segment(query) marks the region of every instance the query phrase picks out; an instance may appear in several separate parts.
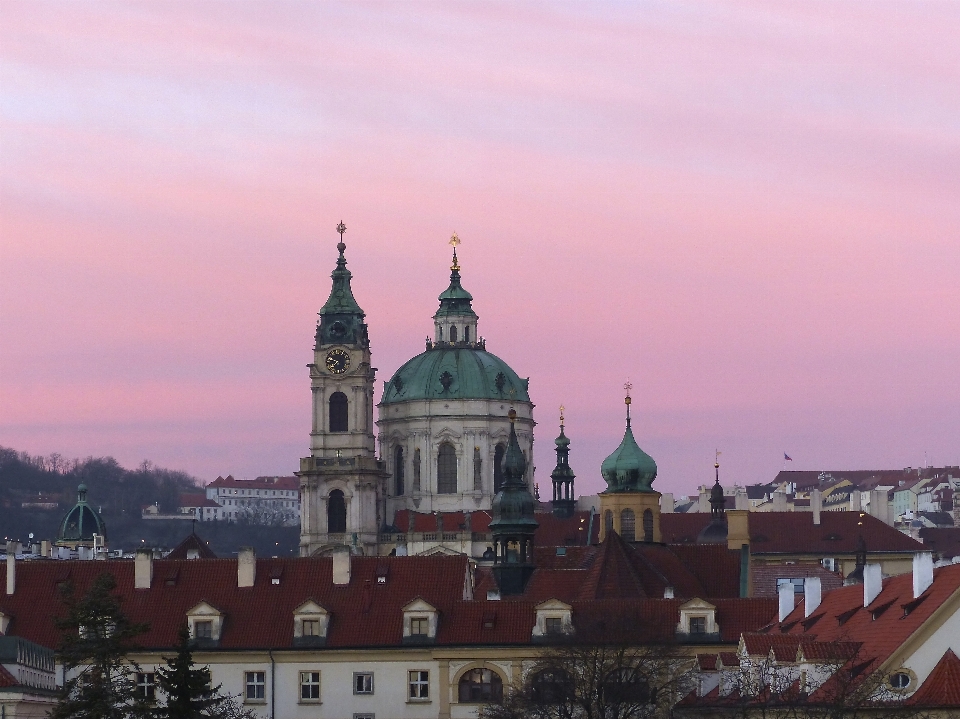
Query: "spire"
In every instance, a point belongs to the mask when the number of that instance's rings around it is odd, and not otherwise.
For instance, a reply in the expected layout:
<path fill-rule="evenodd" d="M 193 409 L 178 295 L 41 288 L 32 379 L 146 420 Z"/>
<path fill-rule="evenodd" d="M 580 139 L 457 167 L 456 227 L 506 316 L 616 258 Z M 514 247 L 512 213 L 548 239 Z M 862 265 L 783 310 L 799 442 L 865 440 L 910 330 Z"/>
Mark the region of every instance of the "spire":
<path fill-rule="evenodd" d="M 568 517 L 572 515 L 575 508 L 574 489 L 574 482 L 575 476 L 569 465 L 569 448 L 570 442 L 564 431 L 564 407 L 560 406 L 560 434 L 555 441 L 557 456 L 557 464 L 551 475 L 553 486 L 553 495 L 552 508 L 555 515 L 561 517 Z"/>
<path fill-rule="evenodd" d="M 715 465 L 715 483 L 710 492 L 711 522 L 698 534 L 697 542 L 703 544 L 726 542 L 728 534 L 725 511 L 725 499 L 723 487 L 719 484 L 719 458 L 720 454 L 719 449 L 716 453 Z"/>
<path fill-rule="evenodd" d="M 619 447 L 605 459 L 601 466 L 601 473 L 608 486 L 609 492 L 653 492 L 651 485 L 657 474 L 656 462 L 639 447 L 632 432 L 630 412 L 632 384 L 628 381 L 625 385 L 626 424 L 625 433 Z"/>
<path fill-rule="evenodd" d="M 366 347 L 367 339 L 366 326 L 363 322 L 365 314 L 354 298 L 351 285 L 352 274 L 346 267 L 345 251 L 346 246 L 342 238 L 347 228 L 342 221 L 335 227 L 341 238 L 337 246 L 339 254 L 335 268 L 331 274 L 332 286 L 328 299 L 319 312 L 320 318 L 316 338 L 318 346 L 325 344 L 357 344 Z"/>
<path fill-rule="evenodd" d="M 461 286 L 460 268 L 456 248 L 462 242 L 455 232 L 449 241 L 453 248 L 450 283 L 447 289 L 439 295 L 440 306 L 434 318 L 458 316 L 476 319 L 477 315 L 472 308 L 472 295 Z"/>

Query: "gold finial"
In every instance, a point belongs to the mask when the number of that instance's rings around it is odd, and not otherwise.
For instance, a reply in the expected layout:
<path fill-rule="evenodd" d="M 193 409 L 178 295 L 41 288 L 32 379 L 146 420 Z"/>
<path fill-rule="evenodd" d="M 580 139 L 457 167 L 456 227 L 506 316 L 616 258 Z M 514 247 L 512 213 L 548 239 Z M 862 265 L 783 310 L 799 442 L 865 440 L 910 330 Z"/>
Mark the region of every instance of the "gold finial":
<path fill-rule="evenodd" d="M 457 246 L 462 242 L 455 231 L 449 240 L 449 244 L 453 247 L 453 263 L 451 267 L 451 271 L 459 271 L 460 267 L 458 261 L 456 250 Z"/>
<path fill-rule="evenodd" d="M 565 417 L 564 416 L 565 409 L 564 405 L 560 405 L 559 409 L 560 413 L 560 422 L 563 426 Z"/>
<path fill-rule="evenodd" d="M 336 230 L 340 235 L 340 241 L 337 246 L 338 251 L 342 254 L 346 247 L 345 243 L 343 241 L 343 236 L 347 228 L 342 221 L 337 225 Z"/>
<path fill-rule="evenodd" d="M 625 399 L 625 404 L 630 405 L 632 401 L 630 393 L 633 387 L 632 383 L 628 380 L 623 386 L 626 394 Z"/>

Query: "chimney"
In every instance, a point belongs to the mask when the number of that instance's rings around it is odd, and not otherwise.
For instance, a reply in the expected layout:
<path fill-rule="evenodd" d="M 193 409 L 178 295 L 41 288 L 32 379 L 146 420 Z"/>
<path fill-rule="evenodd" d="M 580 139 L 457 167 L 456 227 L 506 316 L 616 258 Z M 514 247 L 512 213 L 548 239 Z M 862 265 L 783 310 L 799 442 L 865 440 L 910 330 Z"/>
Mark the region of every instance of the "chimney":
<path fill-rule="evenodd" d="M 674 513 L 675 509 L 675 502 L 673 493 L 665 493 L 661 495 L 661 513 Z"/>
<path fill-rule="evenodd" d="M 153 553 L 151 548 L 141 548 L 137 549 L 135 557 L 135 589 L 150 589 L 152 583 L 153 571 Z"/>
<path fill-rule="evenodd" d="M 805 618 L 809 617 L 818 607 L 821 602 L 822 595 L 821 588 L 821 581 L 819 577 L 807 577 L 804 582 L 804 604 Z"/>
<path fill-rule="evenodd" d="M 343 546 L 335 548 L 332 554 L 333 560 L 333 585 L 349 585 L 351 577 L 351 553 L 349 547 Z"/>
<path fill-rule="evenodd" d="M 51 542 L 48 540 L 42 540 L 40 544 L 40 553 L 42 557 L 46 558 L 50 558 L 52 554 Z"/>
<path fill-rule="evenodd" d="M 709 493 L 706 486 L 700 486 L 697 513 L 709 513 L 711 509 L 709 502 Z"/>
<path fill-rule="evenodd" d="M 914 555 L 913 562 L 913 598 L 918 598 L 933 583 L 933 557 L 931 552 L 920 552 Z"/>
<path fill-rule="evenodd" d="M 783 622 L 786 618 L 794 609 L 795 594 L 793 584 L 788 582 L 781 585 L 778 592 L 779 604 L 779 621 Z"/>
<path fill-rule="evenodd" d="M 743 488 L 737 488 L 735 494 L 735 509 L 740 510 L 750 510 L 749 499 L 747 493 Z"/>
<path fill-rule="evenodd" d="M 882 580 L 881 565 L 874 563 L 865 565 L 863 574 L 864 600 L 863 606 L 866 607 L 872 603 L 880 593 L 882 589 Z"/>
<path fill-rule="evenodd" d="M 725 512 L 727 524 L 727 533 L 728 549 L 740 551 L 744 544 L 749 544 L 750 540 L 749 521 L 749 510 L 730 510 Z"/>
<path fill-rule="evenodd" d="M 666 586 L 664 589 L 664 599 L 674 599 L 674 588 L 671 586 Z"/>
<path fill-rule="evenodd" d="M 777 491 L 773 493 L 772 499 L 773 501 L 772 511 L 777 512 L 783 512 L 788 511 L 786 494 L 782 491 Z"/>
<path fill-rule="evenodd" d="M 870 492 L 870 501 L 869 514 L 888 524 L 887 507 L 887 490 L 881 489 L 875 489 Z"/>
<path fill-rule="evenodd" d="M 850 493 L 849 498 L 850 496 L 849 503 L 850 501 L 849 511 L 860 512 L 861 510 L 861 493 L 859 489 L 854 488 Z"/>
<path fill-rule="evenodd" d="M 12 595 L 15 593 L 16 581 L 16 555 L 20 548 L 18 543 L 13 541 L 8 541 L 6 549 L 7 559 L 6 588 L 6 595 Z"/>
<path fill-rule="evenodd" d="M 813 516 L 813 525 L 819 525 L 821 524 L 822 497 L 821 491 L 817 488 L 812 490 L 810 494 L 810 505 Z"/>
<path fill-rule="evenodd" d="M 256 575 L 256 559 L 253 547 L 243 547 L 239 550 L 238 557 L 238 588 L 254 587 Z"/>

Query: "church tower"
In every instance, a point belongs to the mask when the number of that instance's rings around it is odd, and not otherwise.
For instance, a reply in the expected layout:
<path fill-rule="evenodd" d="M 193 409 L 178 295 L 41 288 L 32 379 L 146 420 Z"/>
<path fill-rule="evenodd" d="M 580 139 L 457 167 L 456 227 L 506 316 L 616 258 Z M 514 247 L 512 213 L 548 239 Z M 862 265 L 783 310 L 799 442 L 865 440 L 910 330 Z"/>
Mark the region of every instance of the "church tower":
<path fill-rule="evenodd" d="M 342 237 L 337 247 L 339 252 L 329 297 L 321 309 L 315 337 L 314 360 L 309 366 L 312 396 L 312 425 L 309 457 L 301 458 L 299 475 L 301 482 L 301 555 L 309 556 L 337 545 L 350 545 L 356 553 L 375 554 L 382 521 L 380 499 L 386 473 L 376 457 L 376 440 L 373 428 L 373 398 L 375 370 L 371 365 L 371 353 L 364 312 L 355 300 L 350 283 L 352 274 L 347 270 L 343 237 L 346 228 L 341 222 L 336 229 Z"/>
<path fill-rule="evenodd" d="M 557 457 L 557 464 L 551 475 L 553 488 L 552 511 L 555 516 L 562 518 L 568 518 L 572 516 L 575 509 L 576 502 L 574 492 L 574 482 L 575 476 L 569 464 L 569 448 L 570 442 L 564 432 L 564 409 L 561 405 L 560 412 L 560 434 L 555 441 Z"/>

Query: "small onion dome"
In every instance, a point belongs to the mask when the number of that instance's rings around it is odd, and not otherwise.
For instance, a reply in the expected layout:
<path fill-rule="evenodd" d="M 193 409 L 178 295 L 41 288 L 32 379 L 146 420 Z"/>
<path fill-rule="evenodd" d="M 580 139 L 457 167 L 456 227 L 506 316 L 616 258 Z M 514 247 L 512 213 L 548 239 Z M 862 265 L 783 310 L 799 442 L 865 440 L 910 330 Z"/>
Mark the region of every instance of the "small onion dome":
<path fill-rule="evenodd" d="M 105 524 L 99 514 L 90 507 L 86 501 L 87 488 L 86 484 L 79 484 L 78 489 L 78 502 L 64 517 L 60 524 L 57 539 L 57 543 L 64 543 L 93 542 L 93 535 L 97 534 L 106 537 L 106 529 Z"/>
<path fill-rule="evenodd" d="M 601 472 L 610 492 L 654 492 L 651 486 L 657 475 L 657 466 L 654 460 L 639 447 L 635 439 L 628 419 L 626 430 L 619 447 L 602 462 Z"/>

